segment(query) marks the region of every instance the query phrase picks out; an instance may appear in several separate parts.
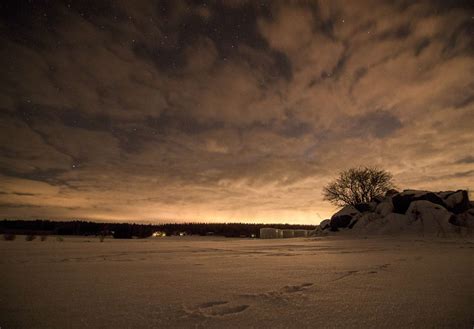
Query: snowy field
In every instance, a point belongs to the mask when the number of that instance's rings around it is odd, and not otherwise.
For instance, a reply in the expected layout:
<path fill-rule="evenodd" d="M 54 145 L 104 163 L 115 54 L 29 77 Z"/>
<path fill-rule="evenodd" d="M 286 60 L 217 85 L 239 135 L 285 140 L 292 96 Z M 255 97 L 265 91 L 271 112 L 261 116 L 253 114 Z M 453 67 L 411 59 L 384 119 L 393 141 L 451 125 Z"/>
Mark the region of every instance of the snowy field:
<path fill-rule="evenodd" d="M 96 238 L 70 237 L 61 242 L 52 237 L 44 242 L 37 240 L 26 242 L 22 236 L 13 241 L 0 241 L 0 325 L 1 329 L 20 328 L 368 328 L 474 328 L 474 241 L 422 238 L 365 238 L 333 237 L 267 240 L 231 239 L 212 237 L 172 237 L 141 240 L 106 240 L 102 244 Z"/>

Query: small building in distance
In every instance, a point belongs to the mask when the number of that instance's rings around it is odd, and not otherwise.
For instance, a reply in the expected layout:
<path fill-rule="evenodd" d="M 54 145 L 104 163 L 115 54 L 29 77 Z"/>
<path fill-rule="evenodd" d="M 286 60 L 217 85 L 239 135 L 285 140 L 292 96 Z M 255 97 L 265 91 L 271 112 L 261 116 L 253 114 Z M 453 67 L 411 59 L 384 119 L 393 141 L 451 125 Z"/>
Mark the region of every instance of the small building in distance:
<path fill-rule="evenodd" d="M 285 229 L 283 230 L 282 231 L 282 238 L 293 238 L 294 236 L 294 230 L 290 229 Z"/>
<path fill-rule="evenodd" d="M 308 237 L 309 235 L 310 230 L 298 229 L 295 230 L 291 229 L 285 229 L 265 228 L 261 228 L 260 231 L 260 238 L 263 239 L 268 239 L 285 238 Z"/>
<path fill-rule="evenodd" d="M 279 238 L 280 236 L 280 231 L 279 229 L 271 228 L 261 228 L 260 231 L 260 238 L 263 239 L 270 239 Z"/>
<path fill-rule="evenodd" d="M 309 230 L 301 229 L 297 229 L 295 230 L 294 231 L 294 237 L 308 237 L 309 235 L 310 230 L 309 232 Z"/>

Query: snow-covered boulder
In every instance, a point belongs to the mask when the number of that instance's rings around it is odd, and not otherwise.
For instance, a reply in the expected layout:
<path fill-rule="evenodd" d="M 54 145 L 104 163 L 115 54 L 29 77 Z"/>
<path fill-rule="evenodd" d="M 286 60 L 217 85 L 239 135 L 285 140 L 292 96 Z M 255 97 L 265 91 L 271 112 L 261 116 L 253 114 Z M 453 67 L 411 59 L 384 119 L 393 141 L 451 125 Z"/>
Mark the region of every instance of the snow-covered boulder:
<path fill-rule="evenodd" d="M 354 217 L 360 214 L 360 213 L 355 207 L 348 205 L 343 208 L 331 217 L 330 226 L 332 231 L 337 231 L 339 228 L 343 228 L 348 227 Z"/>
<path fill-rule="evenodd" d="M 333 215 L 330 220 L 322 221 L 318 230 L 322 234 L 327 234 L 329 230 L 336 232 L 342 230 L 349 234 L 374 234 L 387 235 L 410 234 L 434 235 L 440 237 L 465 236 L 471 236 L 474 225 L 474 211 L 473 204 L 469 199 L 467 191 L 463 190 L 453 191 L 435 192 L 416 190 L 405 190 L 401 193 L 391 189 L 384 197 L 375 199 L 369 203 L 346 206 Z"/>
<path fill-rule="evenodd" d="M 387 191 L 385 195 L 386 198 L 391 197 L 392 197 L 397 194 L 399 194 L 399 192 L 398 191 L 394 189 L 391 189 Z"/>
<path fill-rule="evenodd" d="M 410 224 L 414 232 L 425 234 L 436 234 L 436 236 L 446 237 L 450 232 L 454 231 L 454 226 L 449 222 L 452 220 L 453 214 L 438 204 L 425 200 L 419 200 L 411 202 L 406 214 L 410 220 Z"/>
<path fill-rule="evenodd" d="M 371 200 L 371 202 L 375 202 L 377 204 L 383 201 L 384 201 L 385 197 L 383 196 L 377 196 Z"/>
<path fill-rule="evenodd" d="M 350 222 L 347 227 L 350 229 L 352 229 L 354 227 L 358 220 L 361 215 L 360 213 L 359 215 L 357 215 L 353 217 L 352 218 Z"/>
<path fill-rule="evenodd" d="M 354 233 L 363 233 L 367 234 L 376 233 L 376 232 L 380 227 L 381 223 L 380 218 L 381 220 L 381 217 L 375 213 L 365 213 L 358 216 L 354 219 L 353 229 Z"/>
<path fill-rule="evenodd" d="M 378 203 L 382 202 L 384 200 L 382 199 L 379 201 L 374 200 L 368 203 L 361 203 L 354 205 L 354 209 L 355 207 L 359 212 L 364 213 L 362 212 L 374 211 Z"/>
<path fill-rule="evenodd" d="M 354 205 L 354 208 L 358 211 L 362 213 L 362 212 L 366 212 L 371 211 L 371 205 L 368 203 L 361 203 Z"/>
<path fill-rule="evenodd" d="M 379 203 L 375 209 L 375 212 L 378 214 L 383 217 L 388 215 L 388 214 L 392 213 L 394 209 L 391 198 L 388 198 L 383 201 L 384 202 Z"/>
<path fill-rule="evenodd" d="M 372 201 L 368 203 L 370 210 L 370 211 L 374 212 L 372 211 L 375 211 L 376 208 L 379 203 L 383 201 Z"/>
<path fill-rule="evenodd" d="M 315 229 L 311 231 L 308 232 L 308 236 L 313 236 L 326 235 L 330 232 L 329 231 L 330 226 L 328 224 L 327 227 L 328 228 L 327 230 L 323 230 L 321 227 L 321 225 L 317 225 Z"/>
<path fill-rule="evenodd" d="M 437 195 L 442 198 L 445 205 L 448 210 L 456 214 L 462 213 L 466 211 L 470 208 L 470 203 L 467 190 L 459 190 L 454 192 L 452 191 L 442 192 Z"/>
<path fill-rule="evenodd" d="M 322 230 L 326 230 L 324 229 L 330 228 L 330 221 L 332 220 L 328 219 L 324 219 L 326 220 L 321 221 L 319 225 L 319 226 L 321 229 Z"/>
<path fill-rule="evenodd" d="M 395 213 L 390 213 L 381 219 L 382 223 L 381 227 L 377 233 L 385 235 L 386 234 L 392 235 L 393 234 L 398 234 L 406 232 L 409 227 L 410 222 L 410 218 L 406 215 Z"/>
<path fill-rule="evenodd" d="M 392 203 L 394 208 L 394 212 L 401 214 L 405 214 L 410 206 L 411 203 L 415 201 L 424 200 L 445 207 L 443 200 L 433 192 L 426 191 L 412 190 L 404 190 L 403 192 L 396 194 L 392 197 Z"/>
<path fill-rule="evenodd" d="M 472 208 L 462 213 L 455 216 L 452 216 L 449 221 L 452 225 L 464 227 L 474 228 L 474 208 Z"/>

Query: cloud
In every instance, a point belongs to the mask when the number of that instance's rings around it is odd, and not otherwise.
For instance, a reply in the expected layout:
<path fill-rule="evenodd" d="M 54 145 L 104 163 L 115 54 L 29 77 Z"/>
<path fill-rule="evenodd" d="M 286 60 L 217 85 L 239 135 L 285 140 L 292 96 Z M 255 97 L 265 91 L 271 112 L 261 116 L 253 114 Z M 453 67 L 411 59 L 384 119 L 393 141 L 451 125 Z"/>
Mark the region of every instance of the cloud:
<path fill-rule="evenodd" d="M 335 210 L 322 200 L 321 189 L 339 170 L 358 165 L 377 165 L 393 172 L 398 187 L 438 189 L 473 188 L 465 177 L 472 177 L 473 74 L 472 9 L 463 2 L 421 2 L 339 1 L 258 3 L 251 1 L 211 2 L 205 6 L 183 1 L 159 3 L 144 0 L 133 2 L 105 2 L 90 4 L 35 4 L 10 7 L 3 17 L 0 55 L 4 68 L 0 84 L 1 131 L 0 172 L 7 188 L 0 196 L 0 208 L 4 216 L 27 217 L 126 219 L 289 221 L 315 223 Z"/>
<path fill-rule="evenodd" d="M 281 7 L 276 9 L 275 8 L 274 18 L 270 20 L 266 19 L 259 20 L 259 27 L 262 34 L 266 39 L 271 47 L 282 51 L 294 56 L 297 51 L 311 43 L 312 35 L 312 29 L 313 17 L 311 12 L 300 7 Z"/>
<path fill-rule="evenodd" d="M 378 138 L 384 138 L 392 134 L 403 126 L 399 119 L 387 111 L 377 110 L 377 111 L 370 113 L 365 114 L 354 121 L 354 126 L 350 129 L 358 132 L 356 133 L 362 136 L 367 135 Z"/>

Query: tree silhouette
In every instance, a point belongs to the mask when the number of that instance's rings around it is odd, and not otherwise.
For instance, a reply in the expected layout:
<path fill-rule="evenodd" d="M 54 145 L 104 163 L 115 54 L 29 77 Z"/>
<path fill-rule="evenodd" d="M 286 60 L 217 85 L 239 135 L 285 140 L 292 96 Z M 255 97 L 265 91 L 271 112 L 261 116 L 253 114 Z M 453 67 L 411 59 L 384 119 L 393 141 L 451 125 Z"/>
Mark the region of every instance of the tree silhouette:
<path fill-rule="evenodd" d="M 369 167 L 362 167 L 360 168 L 353 168 L 340 172 L 339 177 L 335 180 L 331 182 L 323 188 L 323 195 L 325 200 L 329 201 L 333 204 L 338 206 L 353 205 L 371 202 L 374 198 L 382 196 L 389 190 L 395 187 L 392 182 L 392 175 L 388 172 L 381 169 Z"/>

